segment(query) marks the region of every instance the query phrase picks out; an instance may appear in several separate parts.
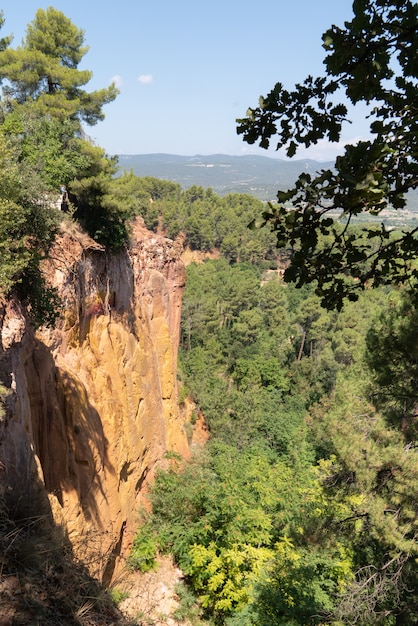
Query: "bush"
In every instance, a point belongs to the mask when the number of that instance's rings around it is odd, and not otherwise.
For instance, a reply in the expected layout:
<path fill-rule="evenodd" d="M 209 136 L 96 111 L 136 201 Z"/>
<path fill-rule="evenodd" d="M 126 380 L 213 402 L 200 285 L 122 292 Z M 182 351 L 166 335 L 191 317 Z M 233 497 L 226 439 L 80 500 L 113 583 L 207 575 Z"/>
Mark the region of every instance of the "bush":
<path fill-rule="evenodd" d="M 156 537 L 149 523 L 145 523 L 139 530 L 134 540 L 132 550 L 128 560 L 130 567 L 143 573 L 151 570 L 156 567 L 156 558 L 158 546 Z"/>

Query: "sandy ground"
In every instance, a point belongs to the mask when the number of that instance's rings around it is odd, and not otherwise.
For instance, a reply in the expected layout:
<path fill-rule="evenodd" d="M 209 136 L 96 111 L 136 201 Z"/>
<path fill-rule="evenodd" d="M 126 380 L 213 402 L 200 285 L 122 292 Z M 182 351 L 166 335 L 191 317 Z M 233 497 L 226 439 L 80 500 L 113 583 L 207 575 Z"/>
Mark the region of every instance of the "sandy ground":
<path fill-rule="evenodd" d="M 117 590 L 128 593 L 128 597 L 119 603 L 119 608 L 125 616 L 151 626 L 176 626 L 180 623 L 172 617 L 179 604 L 175 589 L 177 584 L 183 580 L 183 574 L 175 565 L 169 556 L 158 557 L 158 566 L 156 570 L 144 573 L 136 572 L 127 572 L 119 583 L 117 580 L 114 586 Z M 181 622 L 182 626 L 187 626 L 186 622 Z"/>

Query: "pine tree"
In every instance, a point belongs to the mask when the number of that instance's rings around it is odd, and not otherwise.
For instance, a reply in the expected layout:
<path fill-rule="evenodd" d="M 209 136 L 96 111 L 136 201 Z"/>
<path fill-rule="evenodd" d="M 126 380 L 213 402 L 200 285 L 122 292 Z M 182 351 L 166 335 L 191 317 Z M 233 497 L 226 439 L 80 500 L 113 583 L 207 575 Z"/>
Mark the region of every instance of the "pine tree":
<path fill-rule="evenodd" d="M 88 49 L 84 44 L 84 31 L 78 28 L 62 12 L 50 7 L 45 10 L 39 9 L 32 23 L 28 25 L 26 36 L 21 46 L 13 49 L 8 46 L 9 39 L 3 40 L 6 45 L 0 47 L 0 79 L 7 79 L 7 86 L 3 86 L 4 106 L 8 112 L 18 106 L 30 107 L 32 114 L 47 115 L 60 120 L 77 119 L 93 126 L 104 117 L 102 109 L 103 105 L 114 100 L 118 92 L 114 85 L 97 91 L 89 92 L 83 89 L 92 77 L 92 72 L 85 70 L 79 70 L 78 66 Z"/>

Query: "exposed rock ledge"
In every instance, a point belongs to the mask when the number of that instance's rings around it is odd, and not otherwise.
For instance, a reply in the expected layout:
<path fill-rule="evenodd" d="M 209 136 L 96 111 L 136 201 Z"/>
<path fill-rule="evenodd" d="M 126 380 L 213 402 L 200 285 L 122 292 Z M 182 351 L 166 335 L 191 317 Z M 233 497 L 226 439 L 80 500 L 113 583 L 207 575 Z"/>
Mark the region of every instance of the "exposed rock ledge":
<path fill-rule="evenodd" d="M 134 224 L 130 249 L 110 257 L 91 240 L 74 228 L 60 235 L 45 268 L 49 280 L 57 289 L 64 305 L 56 328 L 31 332 L 19 303 L 9 301 L 0 307 L 0 379 L 10 390 L 7 402 L 7 415 L 0 423 L 0 476 L 2 487 L 12 505 L 24 515 L 40 513 L 42 499 L 56 521 L 64 527 L 78 555 L 89 562 L 91 572 L 109 582 L 120 557 L 126 554 L 136 529 L 137 517 L 144 485 L 168 449 L 186 456 L 189 452 L 177 401 L 176 368 L 182 293 L 185 275 L 180 257 L 181 245 L 149 232 L 139 220 Z"/>

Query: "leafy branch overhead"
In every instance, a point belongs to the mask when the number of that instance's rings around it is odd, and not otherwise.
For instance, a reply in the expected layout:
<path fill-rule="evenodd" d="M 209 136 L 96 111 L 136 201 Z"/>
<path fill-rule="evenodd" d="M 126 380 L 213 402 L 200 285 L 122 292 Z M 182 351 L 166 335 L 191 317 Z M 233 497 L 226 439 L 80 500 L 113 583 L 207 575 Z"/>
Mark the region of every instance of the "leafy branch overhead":
<path fill-rule="evenodd" d="M 323 46 L 327 53 L 324 60 L 326 77 L 309 77 L 292 91 L 287 91 L 279 82 L 266 97 L 261 97 L 258 107 L 249 109 L 245 118 L 238 120 L 237 132 L 250 144 L 257 143 L 267 150 L 275 137 L 276 149 L 284 148 L 288 157 L 293 157 L 301 146 L 308 148 L 324 138 L 334 143 L 340 141 L 343 123 L 350 121 L 347 105 L 367 104 L 370 123 L 370 139 L 346 146 L 343 154 L 336 159 L 334 168 L 320 171 L 315 177 L 302 173 L 292 190 L 278 193 L 278 206 L 271 205 L 253 225 L 269 225 L 277 235 L 277 246 L 290 249 L 290 263 L 284 278 L 299 285 L 315 281 L 317 293 L 328 308 L 341 308 L 344 298 L 357 299 L 357 290 L 387 282 L 399 283 L 418 278 L 414 261 L 418 250 L 417 229 L 392 233 L 387 231 L 383 223 L 372 224 L 385 208 L 403 209 L 406 205 L 406 193 L 418 188 L 418 5 L 410 0 L 355 0 L 353 4 L 354 18 L 342 28 L 333 25 L 323 36 Z M 362 227 L 354 219 L 363 216 Z"/>

